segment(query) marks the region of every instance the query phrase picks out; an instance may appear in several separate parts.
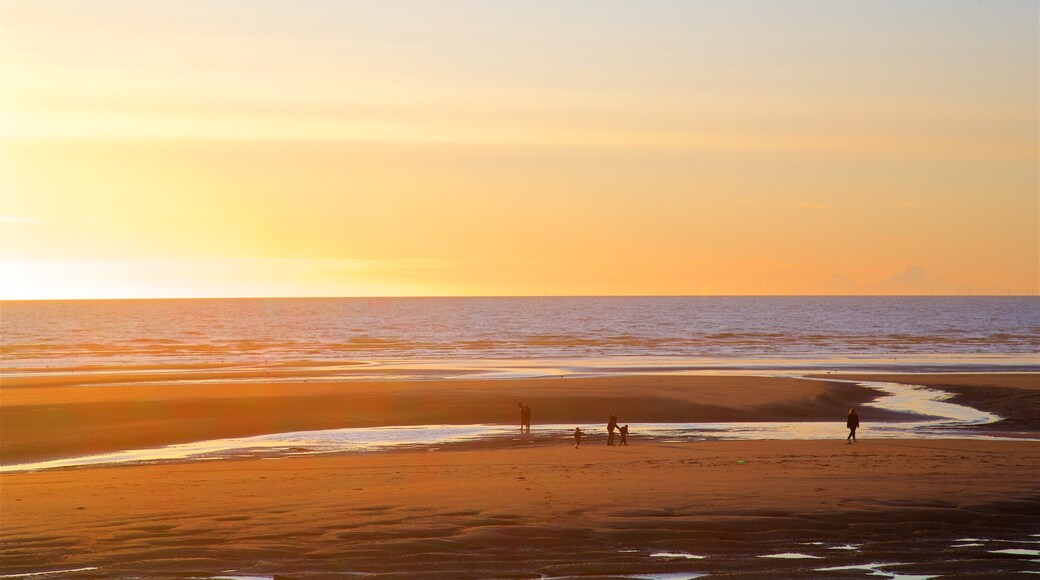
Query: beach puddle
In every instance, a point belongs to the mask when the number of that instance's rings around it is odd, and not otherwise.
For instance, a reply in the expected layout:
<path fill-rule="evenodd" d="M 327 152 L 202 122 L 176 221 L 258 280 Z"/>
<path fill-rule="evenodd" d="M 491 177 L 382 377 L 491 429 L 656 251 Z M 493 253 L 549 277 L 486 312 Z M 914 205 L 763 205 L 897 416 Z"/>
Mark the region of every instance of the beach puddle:
<path fill-rule="evenodd" d="M 997 554 L 1017 555 L 1024 556 L 1040 556 L 1040 550 L 1011 548 L 1007 549 L 989 550 L 990 553 Z"/>
<path fill-rule="evenodd" d="M 644 580 L 690 580 L 707 576 L 707 574 L 701 573 L 674 572 L 670 573 L 661 573 L 639 574 L 622 576 L 621 577 Z"/>
<path fill-rule="evenodd" d="M 487 425 L 429 425 L 421 426 L 382 427 L 295 432 L 247 437 L 210 440 L 155 448 L 132 450 L 31 463 L 0 466 L 0 473 L 69 467 L 112 464 L 159 462 L 165 461 L 260 457 L 265 458 L 349 452 L 368 452 L 400 447 L 451 443 L 511 434 L 515 431 L 511 426 Z"/>
<path fill-rule="evenodd" d="M 862 571 L 870 572 L 869 576 L 882 576 L 890 580 L 926 580 L 939 577 L 935 575 L 923 575 L 905 574 L 884 570 L 884 568 L 896 566 L 903 566 L 907 563 L 868 563 L 870 564 L 853 565 L 818 568 L 814 569 L 819 572 Z"/>
<path fill-rule="evenodd" d="M 655 558 L 685 559 L 692 559 L 696 560 L 703 559 L 707 556 L 678 552 L 659 552 L 650 554 L 650 557 Z"/>
<path fill-rule="evenodd" d="M 707 573 L 689 572 L 666 572 L 664 573 L 656 573 L 634 574 L 611 576 L 614 577 L 628 578 L 642 580 L 691 580 L 707 576 Z M 585 578 L 585 576 L 543 576 L 540 580 L 567 580 Z"/>
<path fill-rule="evenodd" d="M 28 578 L 43 577 L 51 575 L 65 575 L 80 572 L 87 572 L 97 570 L 97 567 L 82 567 L 84 568 L 66 569 L 25 573 L 5 574 L 0 574 L 0 578 Z"/>
<path fill-rule="evenodd" d="M 785 559 L 823 559 L 822 557 L 800 553 L 787 552 L 789 553 L 782 553 L 762 555 L 757 556 L 760 558 Z"/>

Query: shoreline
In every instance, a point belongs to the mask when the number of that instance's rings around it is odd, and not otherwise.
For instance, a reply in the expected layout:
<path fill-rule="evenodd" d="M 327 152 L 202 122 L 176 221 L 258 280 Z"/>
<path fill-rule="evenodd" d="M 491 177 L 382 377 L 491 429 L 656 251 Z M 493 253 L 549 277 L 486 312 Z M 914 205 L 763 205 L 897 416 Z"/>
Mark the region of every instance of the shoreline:
<path fill-rule="evenodd" d="M 822 375 L 829 379 L 876 380 L 905 384 L 914 384 L 938 389 L 951 394 L 949 401 L 992 413 L 1001 417 L 997 422 L 984 425 L 962 428 L 999 434 L 1010 432 L 1035 432 L 1040 430 L 1040 373 L 966 373 L 876 374 L 850 374 Z"/>
<path fill-rule="evenodd" d="M 429 359 L 419 358 L 354 359 L 292 358 L 277 359 L 255 358 L 223 359 L 219 362 L 181 361 L 143 363 L 115 362 L 69 365 L 14 365 L 0 366 L 0 377 L 14 378 L 72 376 L 157 372 L 186 374 L 228 371 L 244 373 L 269 373 L 274 376 L 296 374 L 300 376 L 334 376 L 346 380 L 356 376 L 365 381 L 370 375 L 365 373 L 414 375 L 418 381 L 425 376 L 445 378 L 472 375 L 485 379 L 612 376 L 617 375 L 685 373 L 769 373 L 910 374 L 986 373 L 991 374 L 1040 372 L 1040 353 L 1005 353 L 970 356 L 953 354 L 843 356 L 824 358 L 798 356 L 760 357 L 611 356 L 518 358 L 510 357 L 491 357 L 477 358 L 455 357 Z"/>
<path fill-rule="evenodd" d="M 785 377 L 681 375 L 629 375 L 598 378 L 563 378 L 520 380 L 483 380 L 302 382 L 123 386 L 95 385 L 98 377 L 79 377 L 77 384 L 66 376 L 6 381 L 0 399 L 0 421 L 4 426 L 0 449 L 2 465 L 191 442 L 279 433 L 343 428 L 451 424 L 515 424 L 518 401 L 533 407 L 536 424 L 596 424 L 619 412 L 623 423 L 651 423 L 842 420 L 848 408 L 872 401 L 879 393 L 869 388 L 843 383 Z M 873 419 L 879 421 L 906 418 L 904 414 L 876 410 Z"/>
<path fill-rule="evenodd" d="M 574 424 L 537 424 L 527 434 L 519 433 L 514 425 L 449 425 L 445 424 L 332 429 L 282 433 L 175 444 L 152 448 L 124 450 L 92 455 L 0 466 L 0 473 L 26 472 L 47 469 L 133 464 L 224 460 L 257 457 L 270 459 L 297 456 L 426 450 L 493 449 L 568 444 Z M 868 423 L 860 429 L 859 436 L 869 439 L 956 439 L 1040 441 L 1035 431 L 1019 432 L 988 429 L 1002 417 L 969 407 L 948 403 L 949 393 L 915 386 L 876 382 L 852 382 L 852 386 L 874 389 L 886 394 L 862 406 L 863 413 L 876 416 L 878 411 L 923 419 L 909 422 Z M 677 442 L 743 440 L 835 440 L 845 433 L 841 422 L 808 420 L 791 422 L 637 423 L 633 437 L 640 442 Z M 586 442 L 593 445 L 606 440 L 601 425 L 582 424 Z"/>
<path fill-rule="evenodd" d="M 929 409 L 912 409 L 916 414 L 878 408 L 870 403 L 883 394 L 875 388 L 857 383 L 869 381 L 933 386 L 954 394 L 954 402 L 1001 416 L 992 424 L 960 427 L 969 432 L 1013 436 L 1037 432 L 1036 417 L 1040 415 L 1040 373 L 904 374 L 817 374 L 766 376 L 751 374 L 615 374 L 599 377 L 568 377 L 529 379 L 453 379 L 358 381 L 311 381 L 308 374 L 285 382 L 263 380 L 263 369 L 247 368 L 261 377 L 237 383 L 183 382 L 184 372 L 219 378 L 240 373 L 242 366 L 203 369 L 131 368 L 116 372 L 21 376 L 4 380 L 0 408 L 4 431 L 0 446 L 0 466 L 215 440 L 335 429 L 448 425 L 513 425 L 516 404 L 521 400 L 535 409 L 535 424 L 597 425 L 606 416 L 621 412 L 622 422 L 646 425 L 664 423 L 698 424 L 842 421 L 847 408 L 868 406 L 869 424 L 919 420 Z M 305 362 L 280 368 L 285 372 L 320 372 Z M 112 380 L 124 381 L 128 378 L 151 382 L 113 385 Z"/>

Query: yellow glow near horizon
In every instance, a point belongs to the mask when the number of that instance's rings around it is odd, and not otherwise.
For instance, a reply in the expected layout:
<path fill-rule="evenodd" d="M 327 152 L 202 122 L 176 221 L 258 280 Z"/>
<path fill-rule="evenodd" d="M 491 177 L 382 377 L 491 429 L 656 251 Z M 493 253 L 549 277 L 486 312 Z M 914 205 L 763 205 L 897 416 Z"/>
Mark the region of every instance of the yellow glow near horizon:
<path fill-rule="evenodd" d="M 853 7 L 822 3 L 809 9 L 763 3 L 640 4 L 536 2 L 515 6 L 466 1 L 389 7 L 315 0 L 259 5 L 243 1 L 154 4 L 118 0 L 37 2 L 5 1 L 0 26 L 0 298 L 403 295 L 848 294 L 1040 293 L 1040 95 L 1038 7 L 1030 4 Z"/>

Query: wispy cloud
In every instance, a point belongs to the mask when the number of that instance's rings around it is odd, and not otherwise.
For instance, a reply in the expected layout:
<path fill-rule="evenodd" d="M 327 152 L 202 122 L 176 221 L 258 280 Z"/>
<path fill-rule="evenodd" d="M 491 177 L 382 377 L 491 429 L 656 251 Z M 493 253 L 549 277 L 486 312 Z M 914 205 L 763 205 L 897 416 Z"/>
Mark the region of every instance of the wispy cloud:
<path fill-rule="evenodd" d="M 824 211 L 831 210 L 832 206 L 825 204 L 810 202 L 790 202 L 786 204 L 789 208 L 790 207 L 820 211 Z"/>
<path fill-rule="evenodd" d="M 825 287 L 828 292 L 835 294 L 896 295 L 963 295 L 967 294 L 996 295 L 1011 293 L 1017 294 L 1036 295 L 1036 289 L 992 285 L 988 287 L 973 286 L 949 282 L 940 277 L 929 275 L 922 266 L 908 266 L 902 270 L 878 279 L 865 282 L 857 282 L 843 275 L 834 275 Z"/>
<path fill-rule="evenodd" d="M 213 260 L 202 262 L 210 267 L 247 268 L 298 269 L 336 271 L 403 271 L 434 270 L 452 268 L 459 265 L 458 261 L 441 259 L 417 258 L 367 259 L 329 259 L 287 258 L 285 259 L 237 259 Z"/>
<path fill-rule="evenodd" d="M 299 271 L 324 271 L 328 272 L 373 271 L 385 272 L 447 269 L 459 266 L 459 262 L 452 260 L 417 258 L 379 259 L 321 259 L 299 258 L 271 259 L 261 258 L 230 258 L 226 259 L 141 260 L 115 260 L 4 262 L 0 263 L 0 269 L 39 270 L 112 271 L 138 271 L 142 270 L 157 271 L 261 271 L 276 272 Z"/>
<path fill-rule="evenodd" d="M 23 224 L 36 225 L 45 223 L 44 221 L 35 218 L 19 216 L 0 215 L 0 224 Z"/>
<path fill-rule="evenodd" d="M 417 278 L 438 278 L 443 270 L 463 267 L 461 262 L 424 258 L 395 258 L 389 259 L 236 258 L 224 259 L 38 261 L 0 261 L 0 299 L 147 298 L 277 296 L 409 296 L 429 294 L 432 290 L 412 281 Z"/>

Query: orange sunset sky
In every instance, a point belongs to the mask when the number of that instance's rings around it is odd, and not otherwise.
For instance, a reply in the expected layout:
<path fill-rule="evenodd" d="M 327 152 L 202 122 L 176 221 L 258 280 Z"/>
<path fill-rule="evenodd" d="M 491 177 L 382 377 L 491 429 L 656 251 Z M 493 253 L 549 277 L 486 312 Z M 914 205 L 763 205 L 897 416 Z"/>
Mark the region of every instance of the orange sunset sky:
<path fill-rule="evenodd" d="M 1036 1 L 851 2 L 489 1 L 394 2 L 272 1 L 3 0 L 0 19 L 0 299 L 232 296 L 782 294 L 1038 294 L 1040 289 L 1040 6 Z"/>

